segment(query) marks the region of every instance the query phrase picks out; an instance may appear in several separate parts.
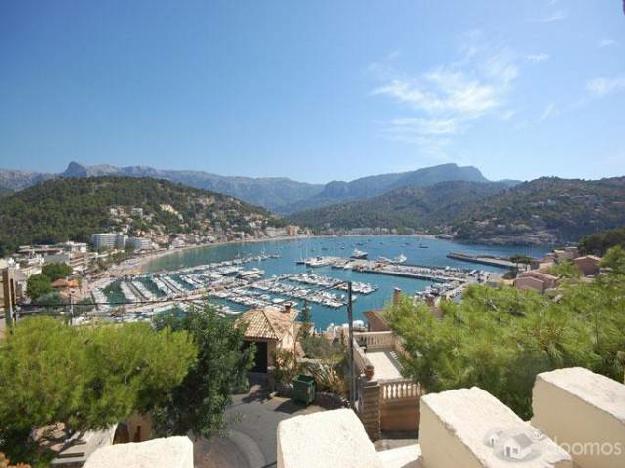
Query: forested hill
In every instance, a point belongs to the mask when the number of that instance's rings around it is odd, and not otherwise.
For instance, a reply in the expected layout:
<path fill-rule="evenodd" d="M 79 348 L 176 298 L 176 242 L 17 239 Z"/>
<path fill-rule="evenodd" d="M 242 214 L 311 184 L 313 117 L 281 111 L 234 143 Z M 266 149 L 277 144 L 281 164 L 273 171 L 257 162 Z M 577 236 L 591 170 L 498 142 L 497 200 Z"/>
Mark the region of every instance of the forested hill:
<path fill-rule="evenodd" d="M 528 236 L 548 242 L 578 241 L 582 236 L 608 229 L 625 226 L 625 176 L 598 180 L 563 179 L 552 177 L 545 177 L 518 185 L 495 196 L 481 200 L 466 207 L 454 220 L 452 224 L 459 238 L 470 240 L 484 240 L 497 242 L 520 241 Z"/>
<path fill-rule="evenodd" d="M 508 186 L 503 183 L 486 183 L 459 181 L 450 181 L 424 187 L 402 187 L 372 198 L 303 211 L 292 215 L 288 218 L 291 222 L 318 230 L 329 229 L 348 229 L 369 227 L 396 229 L 407 228 L 421 230 L 432 229 L 436 230 L 444 226 L 471 203 L 502 191 Z"/>
<path fill-rule="evenodd" d="M 501 183 L 446 182 L 427 187 L 410 187 L 398 189 L 370 199 L 334 205 L 295 214 L 289 218 L 291 222 L 321 230 L 328 229 L 377 228 L 410 228 L 438 233 L 451 233 L 464 240 L 493 243 L 554 243 L 579 240 L 583 236 L 607 229 L 625 226 L 625 177 L 589 181 L 553 178 L 540 178 L 511 188 Z"/>
<path fill-rule="evenodd" d="M 3 198 L 0 204 L 0 253 L 13 251 L 18 245 L 30 243 L 48 243 L 69 240 L 86 241 L 92 233 L 115 229 L 129 223 L 133 233 L 150 232 L 161 234 L 189 232 L 208 234 L 216 229 L 235 232 L 252 232 L 252 225 L 258 228 L 282 222 L 263 209 L 255 207 L 232 197 L 152 178 L 94 177 L 50 180 Z M 129 213 L 131 208 L 143 208 L 143 216 L 122 216 L 111 214 L 111 208 L 120 207 L 122 212 Z"/>

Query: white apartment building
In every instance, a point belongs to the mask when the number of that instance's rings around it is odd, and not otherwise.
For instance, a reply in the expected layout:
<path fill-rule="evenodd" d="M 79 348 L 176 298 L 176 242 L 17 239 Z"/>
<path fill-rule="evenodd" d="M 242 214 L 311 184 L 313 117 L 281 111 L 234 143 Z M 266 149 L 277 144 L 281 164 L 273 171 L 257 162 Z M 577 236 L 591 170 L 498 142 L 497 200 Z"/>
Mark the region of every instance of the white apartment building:
<path fill-rule="evenodd" d="M 153 245 L 152 240 L 148 238 L 134 237 L 130 237 L 127 242 L 128 246 L 129 245 L 137 251 L 144 250 L 149 250 L 153 249 Z"/>
<path fill-rule="evenodd" d="M 110 249 L 117 248 L 121 249 L 125 248 L 127 240 L 128 239 L 126 235 L 119 233 L 99 233 L 91 235 L 91 243 L 96 250 L 103 249 L 103 248 Z"/>

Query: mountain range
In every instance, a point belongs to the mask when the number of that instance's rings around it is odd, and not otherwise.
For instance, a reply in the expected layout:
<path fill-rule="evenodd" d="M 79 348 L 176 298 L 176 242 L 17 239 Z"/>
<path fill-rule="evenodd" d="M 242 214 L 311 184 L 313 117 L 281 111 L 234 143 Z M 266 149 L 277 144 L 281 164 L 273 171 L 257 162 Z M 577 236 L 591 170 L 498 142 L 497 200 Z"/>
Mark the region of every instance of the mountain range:
<path fill-rule="evenodd" d="M 113 177 L 117 179 L 165 180 L 189 187 L 228 195 L 244 201 L 241 206 L 257 205 L 286 217 L 285 221 L 312 228 L 315 232 L 335 232 L 358 228 L 380 228 L 451 234 L 460 239 L 476 242 L 499 243 L 555 243 L 575 241 L 583 236 L 603 230 L 625 226 L 625 178 L 617 177 L 598 180 L 566 179 L 546 177 L 527 182 L 509 180 L 494 182 L 488 181 L 476 167 L 446 164 L 400 173 L 381 174 L 357 179 L 349 182 L 333 181 L 326 184 L 310 184 L 283 178 L 226 177 L 199 171 L 162 170 L 141 166 L 116 167 L 108 165 L 86 166 L 72 162 L 63 173 L 56 174 L 0 170 L 0 195 L 5 203 L 22 193 L 35 193 L 43 197 L 55 197 L 55 193 L 35 189 L 39 187 L 55 187 L 48 185 L 55 180 L 68 183 L 85 180 L 95 183 L 101 178 Z M 29 218 L 23 221 L 29 225 L 36 222 Z M 27 190 L 30 185 L 35 191 Z"/>
<path fill-rule="evenodd" d="M 56 174 L 7 170 L 0 170 L 0 192 L 9 190 L 17 191 L 50 179 L 60 177 L 70 178 L 108 176 L 147 177 L 168 180 L 192 187 L 230 195 L 252 204 L 263 207 L 277 213 L 288 214 L 307 209 L 320 207 L 342 202 L 372 197 L 400 187 L 426 187 L 440 182 L 453 181 L 489 182 L 477 168 L 469 166 L 462 167 L 455 164 L 446 164 L 424 168 L 408 172 L 377 175 L 357 179 L 349 182 L 333 181 L 326 184 L 314 184 L 296 181 L 286 178 L 273 177 L 259 178 L 222 176 L 202 171 L 184 170 L 161 170 L 146 166 L 136 166 L 118 167 L 110 165 L 101 165 L 87 166 L 72 161 L 63 173 Z M 519 182 L 507 181 L 505 185 L 512 185 Z"/>

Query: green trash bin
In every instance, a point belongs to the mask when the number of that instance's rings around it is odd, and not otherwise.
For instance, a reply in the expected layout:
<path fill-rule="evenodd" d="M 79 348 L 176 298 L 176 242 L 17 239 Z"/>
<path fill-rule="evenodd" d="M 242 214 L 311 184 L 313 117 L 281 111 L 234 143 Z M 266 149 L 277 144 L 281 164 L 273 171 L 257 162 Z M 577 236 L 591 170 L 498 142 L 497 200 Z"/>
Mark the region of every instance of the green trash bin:
<path fill-rule="evenodd" d="M 303 403 L 307 405 L 311 403 L 315 400 L 315 392 L 316 386 L 314 378 L 310 376 L 299 374 L 293 381 L 293 400 Z"/>

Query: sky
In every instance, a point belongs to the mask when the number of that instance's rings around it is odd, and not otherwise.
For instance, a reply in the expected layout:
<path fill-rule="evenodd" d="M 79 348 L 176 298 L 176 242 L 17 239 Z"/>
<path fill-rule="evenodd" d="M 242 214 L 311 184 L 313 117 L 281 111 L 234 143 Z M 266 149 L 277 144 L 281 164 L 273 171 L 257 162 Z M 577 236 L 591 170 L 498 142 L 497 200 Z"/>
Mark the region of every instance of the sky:
<path fill-rule="evenodd" d="M 479 167 L 489 179 L 528 179 L 549 175 L 571 178 L 595 178 L 625 175 L 625 18 L 623 0 L 500 0 L 328 1 L 214 0 L 53 1 L 5 0 L 0 3 L 0 168 L 61 172 L 72 159 L 85 164 L 147 165 L 163 169 L 203 170 L 223 175 L 284 176 L 307 182 L 326 182 L 382 173 L 406 171 L 448 162 Z"/>

